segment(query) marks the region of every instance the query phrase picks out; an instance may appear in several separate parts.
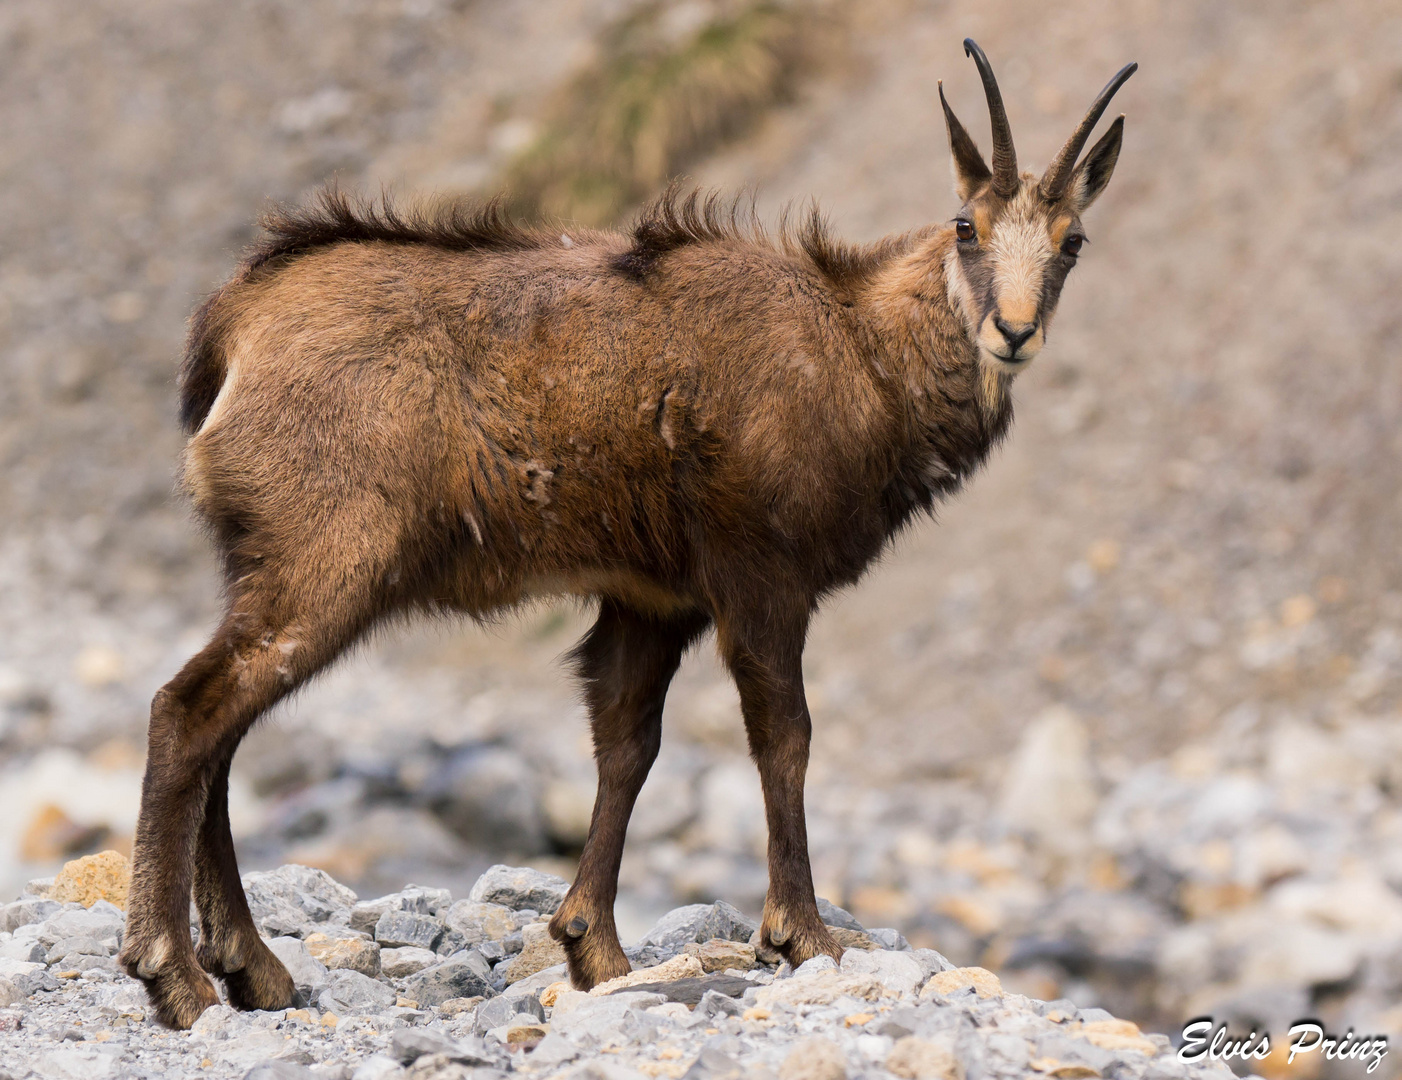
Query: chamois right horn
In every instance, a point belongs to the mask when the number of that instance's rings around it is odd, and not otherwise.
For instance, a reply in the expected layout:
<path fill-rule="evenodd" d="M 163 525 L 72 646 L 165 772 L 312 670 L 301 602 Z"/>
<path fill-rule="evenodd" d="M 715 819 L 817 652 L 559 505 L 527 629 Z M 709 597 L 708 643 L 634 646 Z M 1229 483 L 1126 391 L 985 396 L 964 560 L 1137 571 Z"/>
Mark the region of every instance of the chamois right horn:
<path fill-rule="evenodd" d="M 1064 193 L 1081 151 L 1098 121 L 1116 92 L 1137 70 L 1137 62 L 1130 62 L 1114 76 L 1097 97 L 1081 122 L 1046 171 L 1039 187 L 1042 197 L 1050 201 L 1058 200 Z"/>

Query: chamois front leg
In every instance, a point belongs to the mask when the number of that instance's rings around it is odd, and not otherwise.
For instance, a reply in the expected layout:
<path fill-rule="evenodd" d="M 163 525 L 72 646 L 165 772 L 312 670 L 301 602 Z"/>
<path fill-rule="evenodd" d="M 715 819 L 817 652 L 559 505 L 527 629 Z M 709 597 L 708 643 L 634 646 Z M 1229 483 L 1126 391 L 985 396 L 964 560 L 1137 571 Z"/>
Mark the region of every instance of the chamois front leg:
<path fill-rule="evenodd" d="M 613 908 L 627 824 L 638 794 L 657 755 L 660 744 L 662 712 L 666 691 L 685 650 L 705 628 L 709 620 L 698 614 L 666 620 L 651 618 L 606 599 L 594 626 L 573 653 L 589 707 L 599 783 L 591 824 L 574 884 L 549 925 L 551 935 L 565 947 L 572 985 L 584 990 L 632 970 L 617 937 Z"/>
<path fill-rule="evenodd" d="M 718 617 L 721 650 L 738 687 L 751 755 L 759 770 L 767 820 L 769 881 L 761 928 L 762 940 L 795 966 L 824 953 L 840 961 L 842 951 L 818 915 L 806 835 L 804 788 L 812 728 L 803 688 L 801 659 L 808 614 L 795 613 L 787 620 L 766 611 L 760 620 Z"/>

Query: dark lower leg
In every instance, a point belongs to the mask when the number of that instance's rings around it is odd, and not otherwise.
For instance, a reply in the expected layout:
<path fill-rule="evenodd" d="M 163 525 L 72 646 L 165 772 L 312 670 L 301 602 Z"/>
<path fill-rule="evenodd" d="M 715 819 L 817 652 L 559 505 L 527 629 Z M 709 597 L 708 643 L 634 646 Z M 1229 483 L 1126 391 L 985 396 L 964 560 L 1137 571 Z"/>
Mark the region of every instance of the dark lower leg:
<path fill-rule="evenodd" d="M 180 754 L 173 745 L 173 734 L 181 728 L 186 711 L 169 686 L 159 691 L 153 702 L 147 765 L 133 853 L 133 876 L 120 961 L 129 974 L 144 981 L 159 1019 L 174 1027 L 187 1028 L 205 1008 L 219 1001 L 213 986 L 198 966 L 191 941 L 188 918 L 194 837 L 203 814 L 210 777 L 202 762 Z"/>
<path fill-rule="evenodd" d="M 583 990 L 602 982 L 632 970 L 618 940 L 613 911 L 627 823 L 638 794 L 660 746 L 660 708 L 655 714 L 640 718 L 634 739 L 626 744 L 601 747 L 596 751 L 599 775 L 599 787 L 589 834 L 572 888 L 550 923 L 551 934 L 566 947 L 572 984 Z"/>
<path fill-rule="evenodd" d="M 766 897 L 762 926 L 763 941 L 782 953 L 794 967 L 815 956 L 825 953 L 840 961 L 842 952 L 818 916 L 807 842 L 803 794 L 808 754 L 808 722 L 804 711 L 801 738 L 796 732 L 768 740 L 765 746 L 754 753 L 760 772 L 768 830 L 769 889 Z"/>
<path fill-rule="evenodd" d="M 161 1020 L 174 1027 L 187 1027 L 218 998 L 198 959 L 189 934 L 188 911 L 199 851 L 200 894 L 209 906 L 207 958 L 216 969 L 230 967 L 222 948 L 243 901 L 227 825 L 227 765 L 240 739 L 255 718 L 336 654 L 335 638 L 298 632 L 305 647 L 270 628 L 268 620 L 232 616 L 212 641 L 153 700 L 148 757 L 133 855 L 133 877 L 121 963 L 129 974 L 142 980 Z M 291 1004 L 290 978 L 280 994 L 272 967 L 276 962 L 269 952 L 259 965 L 267 992 L 245 994 L 245 1003 L 276 1002 L 276 1008 Z M 267 950 L 241 954 L 244 969 Z"/>
<path fill-rule="evenodd" d="M 208 791 L 205 812 L 195 849 L 193 891 L 200 922 L 200 942 L 195 954 L 202 969 L 224 979 L 230 1003 L 238 1008 L 274 1010 L 291 1006 L 296 993 L 292 978 L 258 935 L 240 881 L 228 817 L 228 779 L 233 753 L 231 749 L 216 769 Z"/>
<path fill-rule="evenodd" d="M 811 723 L 803 690 L 801 664 L 803 634 L 800 626 L 785 634 L 776 632 L 771 624 L 765 626 L 765 634 L 739 638 L 724 634 L 722 645 L 739 690 L 751 754 L 759 769 L 767 821 L 769 881 L 761 929 L 762 939 L 795 966 L 822 953 L 840 961 L 841 951 L 817 912 L 806 833 L 804 789 L 811 736 Z"/>
<path fill-rule="evenodd" d="M 659 751 L 662 711 L 666 690 L 684 651 L 705 626 L 703 618 L 664 622 L 644 618 L 606 602 L 593 629 L 576 652 L 590 707 L 599 785 L 591 825 L 575 882 L 550 924 L 551 935 L 566 947 L 572 984 L 583 990 L 631 970 L 617 937 L 613 910 L 626 829 L 636 798 Z"/>

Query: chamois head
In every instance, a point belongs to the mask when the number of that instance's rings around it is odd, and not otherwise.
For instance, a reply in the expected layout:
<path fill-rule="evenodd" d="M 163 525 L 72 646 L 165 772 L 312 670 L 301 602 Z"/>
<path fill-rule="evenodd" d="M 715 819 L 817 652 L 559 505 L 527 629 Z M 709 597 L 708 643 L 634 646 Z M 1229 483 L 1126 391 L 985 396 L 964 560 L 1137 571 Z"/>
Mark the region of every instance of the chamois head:
<path fill-rule="evenodd" d="M 983 51 L 970 39 L 964 40 L 965 52 L 975 60 L 984 86 L 991 118 L 993 148 L 991 169 L 939 90 L 952 151 L 956 191 L 963 204 L 954 219 L 955 243 L 945 265 L 952 295 L 962 310 L 985 364 L 1010 374 L 1019 370 L 1039 352 L 1066 277 L 1076 262 L 1085 237 L 1080 217 L 1109 183 L 1121 148 L 1124 116 L 1119 116 L 1078 166 L 1077 159 L 1090 134 L 1115 92 L 1137 69 L 1135 62 L 1124 67 L 1103 90 L 1040 180 L 1030 173 L 1019 173 L 1011 131 L 996 80 Z"/>

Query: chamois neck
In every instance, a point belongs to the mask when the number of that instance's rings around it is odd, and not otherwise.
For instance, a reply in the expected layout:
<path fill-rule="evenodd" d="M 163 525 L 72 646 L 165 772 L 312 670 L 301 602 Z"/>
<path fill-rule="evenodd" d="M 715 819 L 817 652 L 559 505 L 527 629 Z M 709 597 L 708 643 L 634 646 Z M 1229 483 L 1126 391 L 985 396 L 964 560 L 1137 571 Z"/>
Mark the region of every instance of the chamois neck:
<path fill-rule="evenodd" d="M 951 287 L 954 254 L 952 229 L 941 228 L 914 235 L 908 249 L 895 255 L 873 275 L 862 301 L 874 333 L 879 360 L 895 387 L 919 439 L 950 445 L 939 448 L 957 458 L 947 463 L 962 473 L 977 466 L 1005 433 L 1011 420 L 1010 377 L 982 362 L 974 336 Z"/>

